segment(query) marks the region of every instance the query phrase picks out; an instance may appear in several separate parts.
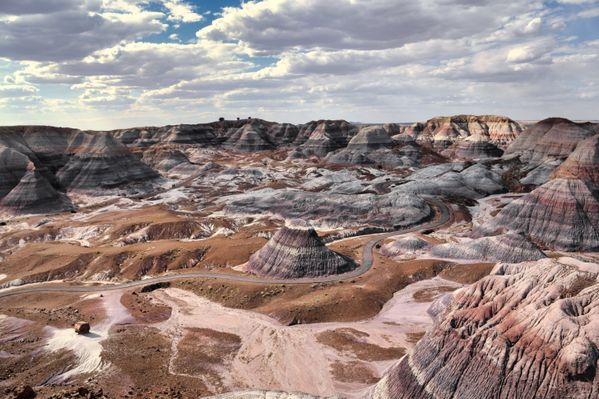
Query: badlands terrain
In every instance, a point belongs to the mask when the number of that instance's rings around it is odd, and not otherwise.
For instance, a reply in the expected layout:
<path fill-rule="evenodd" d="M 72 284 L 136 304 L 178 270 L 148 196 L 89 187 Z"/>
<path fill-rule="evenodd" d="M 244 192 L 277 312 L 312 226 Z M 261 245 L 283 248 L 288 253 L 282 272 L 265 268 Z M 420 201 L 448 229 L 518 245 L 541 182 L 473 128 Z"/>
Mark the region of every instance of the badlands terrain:
<path fill-rule="evenodd" d="M 337 120 L 321 120 L 297 125 L 253 119 L 225 120 L 205 124 L 134 128 L 102 132 L 43 126 L 0 126 L 0 398 L 195 398 L 199 397 L 240 398 L 599 398 L 599 124 L 556 118 L 525 124 L 500 116 L 457 115 L 411 124 L 366 125 Z M 79 335 L 73 327 L 78 321 L 88 322 L 92 330 Z"/>

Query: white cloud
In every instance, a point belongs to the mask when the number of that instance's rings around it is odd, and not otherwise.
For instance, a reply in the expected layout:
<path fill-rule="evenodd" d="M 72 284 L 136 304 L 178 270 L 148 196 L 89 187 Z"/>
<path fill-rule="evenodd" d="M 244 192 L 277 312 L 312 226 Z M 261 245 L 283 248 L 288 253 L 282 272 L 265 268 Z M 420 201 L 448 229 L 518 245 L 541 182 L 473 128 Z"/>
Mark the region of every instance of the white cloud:
<path fill-rule="evenodd" d="M 0 57 L 16 60 L 48 60 L 61 61 L 80 58 L 93 52 L 116 44 L 124 40 L 133 40 L 148 34 L 160 32 L 166 27 L 160 20 L 164 15 L 158 12 L 143 11 L 131 3 L 124 4 L 113 2 L 107 3 L 111 6 L 108 10 L 101 7 L 100 1 L 81 2 L 78 0 L 64 0 L 54 2 L 55 7 L 51 13 L 35 13 L 33 3 L 27 2 L 18 7 L 4 7 L 8 16 L 0 20 Z M 116 10 L 117 4 L 124 8 Z"/>
<path fill-rule="evenodd" d="M 413 121 L 439 114 L 464 113 L 502 113 L 528 119 L 547 116 L 553 112 L 573 117 L 590 114 L 599 84 L 599 44 L 564 35 L 563 29 L 580 18 L 590 18 L 594 12 L 591 3 L 549 8 L 543 0 L 502 2 L 465 0 L 424 0 L 416 2 L 393 2 L 386 0 L 269 0 L 245 2 L 239 7 L 226 9 L 211 24 L 197 32 L 196 42 L 181 43 L 177 27 L 202 19 L 188 1 L 174 0 L 51 0 L 43 4 L 48 13 L 36 14 L 34 1 L 0 3 L 0 38 L 0 57 L 13 60 L 0 86 L 0 103 L 2 119 L 36 122 L 57 120 L 57 124 L 97 128 L 139 124 L 191 122 L 222 116 L 256 116 L 299 123 L 311 118 L 341 118 L 366 121 Z M 72 94 L 68 100 L 41 88 L 58 86 Z M 168 22 L 170 29 L 162 44 L 146 36 L 165 31 Z M 161 5 L 163 12 L 147 11 L 150 5 Z M 101 119 L 108 108 L 111 120 Z"/>
<path fill-rule="evenodd" d="M 0 84 L 0 96 L 5 98 L 12 97 L 21 97 L 36 94 L 39 90 L 34 86 L 30 85 L 8 84 Z"/>
<path fill-rule="evenodd" d="M 589 4 L 598 3 L 599 1 L 597 0 L 557 0 L 558 3 L 567 4 L 576 4 L 574 5 Z"/>
<path fill-rule="evenodd" d="M 168 20 L 177 21 L 188 23 L 197 22 L 203 19 L 203 16 L 199 14 L 194 11 L 192 6 L 180 0 L 164 0 L 164 6 L 169 10 Z"/>
<path fill-rule="evenodd" d="M 540 60 L 539 59 L 548 57 L 552 46 L 546 41 L 541 41 L 539 42 L 529 43 L 511 48 L 507 54 L 506 58 L 507 62 L 515 64 L 524 63 L 529 63 Z"/>
<path fill-rule="evenodd" d="M 578 13 L 578 17 L 583 18 L 594 18 L 599 17 L 599 7 L 595 7 Z"/>
<path fill-rule="evenodd" d="M 250 54 L 273 55 L 292 49 L 383 49 L 399 47 L 404 44 L 435 38 L 459 38 L 495 29 L 507 17 L 521 14 L 534 9 L 537 2 L 514 1 L 507 4 L 503 2 L 475 2 L 461 6 L 459 1 L 428 0 L 416 2 L 392 2 L 385 0 L 330 0 L 325 2 L 316 0 L 264 0 L 259 2 L 246 2 L 239 8 L 225 8 L 222 17 L 197 33 L 198 37 L 216 40 L 235 40 L 246 44 Z"/>

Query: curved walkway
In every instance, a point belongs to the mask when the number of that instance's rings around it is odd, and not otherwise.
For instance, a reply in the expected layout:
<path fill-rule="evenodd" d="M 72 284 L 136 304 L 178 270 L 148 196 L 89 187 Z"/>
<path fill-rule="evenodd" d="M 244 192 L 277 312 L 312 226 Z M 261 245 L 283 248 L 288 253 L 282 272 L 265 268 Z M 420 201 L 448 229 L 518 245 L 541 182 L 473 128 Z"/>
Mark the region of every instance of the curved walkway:
<path fill-rule="evenodd" d="M 26 286 L 15 288 L 9 288 L 5 290 L 0 290 L 0 298 L 28 293 L 47 292 L 63 292 L 86 293 L 101 292 L 146 286 L 148 285 L 192 278 L 200 278 L 260 284 L 310 284 L 340 281 L 355 278 L 364 274 L 373 266 L 373 249 L 378 243 L 391 236 L 413 232 L 433 229 L 443 226 L 451 220 L 451 212 L 448 206 L 439 200 L 427 199 L 428 203 L 439 210 L 439 214 L 435 216 L 435 220 L 421 225 L 396 230 L 392 232 L 372 234 L 373 238 L 363 244 L 362 261 L 359 267 L 347 273 L 313 278 L 287 279 L 264 278 L 251 276 L 206 272 L 195 272 L 158 276 L 145 279 L 110 285 L 100 285 L 62 286 L 52 282 L 43 283 L 32 286 Z"/>

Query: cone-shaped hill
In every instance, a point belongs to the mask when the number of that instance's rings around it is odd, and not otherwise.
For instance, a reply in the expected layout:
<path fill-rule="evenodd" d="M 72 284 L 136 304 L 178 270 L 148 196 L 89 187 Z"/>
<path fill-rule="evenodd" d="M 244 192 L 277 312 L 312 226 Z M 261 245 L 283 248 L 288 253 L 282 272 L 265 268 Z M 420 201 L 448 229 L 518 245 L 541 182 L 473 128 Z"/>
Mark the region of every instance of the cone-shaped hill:
<path fill-rule="evenodd" d="M 247 265 L 248 271 L 259 276 L 267 276 L 283 278 L 291 278 L 314 277 L 338 274 L 350 271 L 356 266 L 353 261 L 327 248 L 312 227 L 302 220 L 291 220 L 272 237 L 268 243 L 251 257 Z"/>
<path fill-rule="evenodd" d="M 30 166 L 28 171 L 21 179 L 19 183 L 4 197 L 0 203 L 0 209 L 7 212 L 16 214 L 53 213 L 73 210 L 74 206 L 66 195 L 55 190 L 52 186 L 34 167 Z"/>

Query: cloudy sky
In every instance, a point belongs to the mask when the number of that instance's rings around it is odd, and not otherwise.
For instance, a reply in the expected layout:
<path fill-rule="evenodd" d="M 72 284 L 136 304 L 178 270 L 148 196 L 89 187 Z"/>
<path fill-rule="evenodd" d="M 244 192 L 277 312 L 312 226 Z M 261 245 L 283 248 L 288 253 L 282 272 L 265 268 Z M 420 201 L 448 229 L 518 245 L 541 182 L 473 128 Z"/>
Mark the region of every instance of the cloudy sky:
<path fill-rule="evenodd" d="M 517 119 L 536 119 L 557 115 L 577 119 L 599 119 L 599 0 L 506 1 L 486 0 L 267 0 L 242 2 L 233 0 L 0 0 L 0 124 L 47 124 L 97 129 L 210 121 L 222 117 L 251 116 L 298 123 L 321 118 L 339 118 L 362 122 L 417 121 L 435 116 L 461 113 L 504 114 Z"/>

